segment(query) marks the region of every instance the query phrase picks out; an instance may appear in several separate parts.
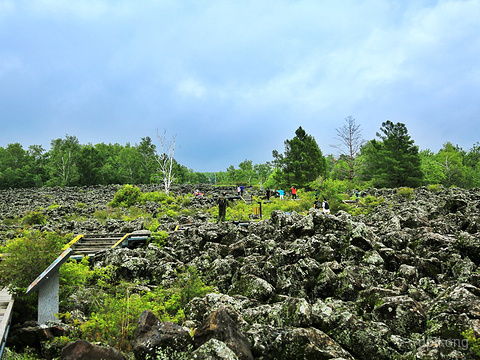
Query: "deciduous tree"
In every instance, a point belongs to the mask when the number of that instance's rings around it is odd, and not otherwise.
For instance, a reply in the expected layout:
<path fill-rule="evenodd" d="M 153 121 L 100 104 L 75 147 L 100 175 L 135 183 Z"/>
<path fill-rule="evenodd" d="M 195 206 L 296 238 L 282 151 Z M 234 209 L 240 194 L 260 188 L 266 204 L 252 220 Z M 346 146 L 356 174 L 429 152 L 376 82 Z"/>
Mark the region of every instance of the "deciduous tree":
<path fill-rule="evenodd" d="M 351 116 L 345 118 L 346 124 L 339 128 L 335 129 L 337 135 L 336 139 L 340 141 L 340 144 L 334 145 L 330 145 L 339 150 L 343 156 L 341 160 L 345 161 L 348 167 L 349 175 L 349 179 L 353 180 L 356 175 L 357 169 L 357 162 L 356 164 L 357 155 L 360 151 L 364 141 L 361 134 L 360 125 L 356 123 L 355 119 Z"/>

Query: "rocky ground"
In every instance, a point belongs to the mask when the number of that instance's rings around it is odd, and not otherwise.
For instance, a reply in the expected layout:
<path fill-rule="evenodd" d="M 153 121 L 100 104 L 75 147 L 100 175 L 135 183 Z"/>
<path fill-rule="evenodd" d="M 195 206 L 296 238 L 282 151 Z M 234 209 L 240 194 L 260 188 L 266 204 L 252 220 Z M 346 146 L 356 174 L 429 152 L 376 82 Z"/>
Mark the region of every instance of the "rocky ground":
<path fill-rule="evenodd" d="M 186 225 L 170 235 L 167 245 L 161 248 L 151 244 L 144 248 L 113 250 L 95 259 L 95 266 L 114 265 L 125 278 L 154 278 L 165 286 L 173 282 L 175 269 L 190 265 L 202 272 L 206 283 L 214 285 L 217 291 L 202 298 L 195 298 L 185 307 L 186 321 L 182 326 L 159 322 L 151 312 L 144 312 L 139 320 L 133 346 L 136 359 L 146 359 L 150 355 L 172 348 L 182 352 L 188 349 L 188 357 L 195 359 L 479 359 L 477 343 L 472 338 L 466 339 L 465 332 L 480 336 L 480 190 L 445 189 L 435 192 L 419 187 L 411 199 L 399 196 L 396 189 L 368 189 L 361 195 L 386 199 L 366 215 L 352 216 L 342 211 L 326 215 L 312 208 L 307 215 L 273 212 L 271 218 L 244 226 L 230 223 L 216 224 L 208 221 L 208 216 L 179 219 Z M 111 200 L 118 187 L 110 187 L 0 191 L 0 216 L 3 220 L 23 215 L 28 210 L 48 207 L 54 203 L 62 205 L 48 211 L 51 221 L 39 228 L 79 233 L 92 232 L 132 231 L 141 229 L 142 223 L 116 220 L 102 224 L 91 218 L 81 222 L 65 221 L 65 214 L 78 209 L 78 203 L 85 204 L 82 211 L 87 218 Z M 95 345 L 79 342 L 71 345 L 69 350 L 90 349 Z M 202 201 L 214 203 L 214 191 L 204 187 L 205 196 Z M 11 228 L 2 221 L 0 235 L 6 239 L 11 233 Z M 173 222 L 165 220 L 164 229 L 171 230 Z M 113 354 L 109 358 L 122 358 L 121 354 Z"/>

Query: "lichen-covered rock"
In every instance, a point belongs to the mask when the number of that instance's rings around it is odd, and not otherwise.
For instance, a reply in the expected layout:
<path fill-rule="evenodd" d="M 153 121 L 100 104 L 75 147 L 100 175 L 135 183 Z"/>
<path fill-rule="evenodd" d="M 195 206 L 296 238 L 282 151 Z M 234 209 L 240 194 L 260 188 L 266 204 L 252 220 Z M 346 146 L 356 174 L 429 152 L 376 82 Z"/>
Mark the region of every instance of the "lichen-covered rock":
<path fill-rule="evenodd" d="M 74 342 L 67 345 L 62 351 L 60 357 L 61 360 L 125 360 L 126 358 L 122 355 L 120 351 L 111 347 L 100 346 L 98 345 L 92 344 L 84 340 L 78 340 Z"/>
<path fill-rule="evenodd" d="M 241 360 L 253 360 L 253 356 L 251 352 L 250 344 L 237 323 L 236 323 L 225 309 L 222 308 L 211 313 L 195 331 L 194 336 L 195 345 L 199 347 L 201 346 L 211 339 L 216 339 L 221 341 L 227 345 L 238 357 Z"/>
<path fill-rule="evenodd" d="M 425 312 L 421 304 L 407 296 L 393 296 L 391 297 L 387 297 L 377 306 L 373 309 L 373 316 L 374 320 L 383 322 L 388 325 L 393 333 L 403 336 L 407 336 L 413 333 L 422 333 L 425 331 L 426 323 L 426 317 Z"/>
<path fill-rule="evenodd" d="M 267 301 L 272 298 L 275 294 L 275 288 L 269 283 L 265 280 L 254 275 L 250 274 L 246 274 L 245 276 L 241 276 L 238 280 L 233 283 L 231 289 L 229 290 L 229 294 L 232 295 L 238 294 L 250 298 L 261 301 Z"/>
<path fill-rule="evenodd" d="M 223 342 L 219 340 L 213 338 L 210 339 L 194 351 L 193 351 L 189 357 L 189 359 L 196 360 L 239 360 L 239 357 Z"/>
<path fill-rule="evenodd" d="M 144 288 L 175 286 L 181 270 L 193 266 L 214 292 L 191 300 L 184 308 L 186 331 L 198 330 L 208 316 L 222 309 L 247 339 L 254 358 L 264 360 L 298 356 L 319 359 L 347 358 L 366 359 L 479 359 L 472 344 L 464 345 L 466 331 L 480 338 L 480 224 L 480 189 L 441 188 L 437 193 L 418 187 L 410 198 L 401 196 L 397 189 L 364 189 L 363 194 L 377 197 L 379 205 L 361 215 L 353 216 L 344 211 L 328 214 L 312 209 L 306 214 L 273 211 L 270 219 L 240 224 L 235 222 L 213 223 L 211 212 L 158 218 L 159 204 L 150 203 L 139 205 L 159 221 L 158 229 L 170 233 L 163 247 L 151 244 L 143 248 L 105 251 L 90 261 L 95 268 L 111 266 L 114 270 L 111 282 L 140 281 Z M 86 188 L 32 189 L 0 192 L 0 220 L 24 216 L 27 211 L 40 209 L 47 218 L 45 224 L 33 225 L 32 229 L 79 233 L 131 230 L 145 227 L 145 219 L 126 221 L 119 218 L 99 221 L 108 211 L 107 204 L 120 186 Z M 190 343 L 188 351 L 181 354 L 228 359 L 233 356 L 224 340 L 212 337 L 201 345 Z M 89 299 L 94 297 L 95 286 L 77 288 L 68 300 L 69 310 L 81 322 L 87 319 L 92 307 Z M 203 206 L 215 206 L 220 188 L 202 185 L 203 196 L 191 199 L 190 207 L 198 211 Z M 20 225 L 12 221 L 0 221 L 0 240 L 12 239 Z M 191 193 L 196 187 L 184 185 L 175 190 Z M 159 190 L 159 186 L 141 186 L 142 191 Z M 159 347 L 163 357 L 170 350 Z M 175 336 L 180 338 L 186 334 L 180 330 Z"/>
<path fill-rule="evenodd" d="M 193 349 L 193 340 L 187 329 L 171 322 L 161 322 L 151 311 L 147 310 L 142 312 L 134 332 L 133 351 L 137 360 L 143 360 L 154 357 L 158 354 L 166 352 L 182 352 L 188 349 Z"/>
<path fill-rule="evenodd" d="M 265 360 L 272 360 L 283 359 L 287 360 L 306 359 L 317 359 L 321 360 L 336 359 L 354 360 L 355 359 L 352 355 L 333 339 L 322 331 L 312 327 L 302 328 L 279 328 L 267 325 L 257 325 L 251 327 L 248 336 L 253 344 L 252 350 L 255 357 L 259 357 Z"/>
<path fill-rule="evenodd" d="M 312 324 L 311 312 L 312 314 L 311 304 L 304 299 L 285 297 L 282 301 L 271 304 L 266 304 L 246 309 L 242 312 L 244 319 L 249 323 L 256 323 L 278 327 L 291 326 L 306 327 Z"/>

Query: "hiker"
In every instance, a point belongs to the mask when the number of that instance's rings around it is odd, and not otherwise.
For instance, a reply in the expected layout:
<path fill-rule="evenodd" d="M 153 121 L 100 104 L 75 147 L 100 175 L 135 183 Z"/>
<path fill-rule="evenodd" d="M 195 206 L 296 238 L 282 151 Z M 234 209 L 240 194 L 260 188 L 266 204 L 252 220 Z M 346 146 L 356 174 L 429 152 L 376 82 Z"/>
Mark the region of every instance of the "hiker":
<path fill-rule="evenodd" d="M 226 214 L 227 200 L 225 196 L 227 192 L 223 192 L 222 196 L 219 198 L 218 203 L 219 212 L 218 216 L 217 223 L 225 221 Z"/>
<path fill-rule="evenodd" d="M 266 196 L 266 198 L 268 201 L 271 195 L 271 191 L 268 187 L 266 190 L 266 194 L 265 194 Z"/>
<path fill-rule="evenodd" d="M 244 187 L 242 184 L 240 187 L 240 193 L 243 198 L 244 192 Z"/>
<path fill-rule="evenodd" d="M 328 214 L 330 213 L 329 204 L 325 197 L 323 199 L 322 206 L 323 212 Z"/>
<path fill-rule="evenodd" d="M 318 197 L 315 197 L 314 206 L 313 204 L 314 209 L 318 209 L 320 207 L 319 204 Z"/>
<path fill-rule="evenodd" d="M 240 190 L 241 192 L 240 186 L 237 185 L 237 196 L 240 196 Z"/>
<path fill-rule="evenodd" d="M 358 189 L 355 189 L 354 191 L 354 195 L 356 203 L 360 202 L 359 201 L 360 194 Z"/>
<path fill-rule="evenodd" d="M 297 195 L 297 188 L 296 190 L 295 186 L 293 186 L 291 187 L 292 199 L 296 199 Z"/>
<path fill-rule="evenodd" d="M 284 199 L 284 190 L 280 189 L 281 190 L 278 190 L 279 197 L 280 199 Z"/>

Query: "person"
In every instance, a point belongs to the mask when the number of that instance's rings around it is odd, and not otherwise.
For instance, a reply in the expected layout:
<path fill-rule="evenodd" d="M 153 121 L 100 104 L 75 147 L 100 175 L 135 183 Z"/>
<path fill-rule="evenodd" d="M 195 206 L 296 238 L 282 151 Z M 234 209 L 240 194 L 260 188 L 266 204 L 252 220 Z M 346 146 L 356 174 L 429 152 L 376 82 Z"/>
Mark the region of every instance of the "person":
<path fill-rule="evenodd" d="M 355 189 L 354 191 L 354 195 L 356 203 L 360 202 L 359 201 L 360 194 L 358 189 Z"/>
<path fill-rule="evenodd" d="M 240 187 L 240 186 L 237 185 L 237 196 L 240 196 L 240 190 L 241 192 Z"/>
<path fill-rule="evenodd" d="M 315 197 L 314 206 L 313 205 L 314 209 L 318 209 L 319 208 L 319 204 L 318 197 Z"/>
<path fill-rule="evenodd" d="M 266 198 L 268 201 L 271 195 L 271 191 L 268 187 L 266 190 Z"/>
<path fill-rule="evenodd" d="M 296 190 L 295 186 L 293 186 L 291 187 L 292 199 L 296 199 L 297 195 L 297 188 Z"/>
<path fill-rule="evenodd" d="M 322 206 L 323 212 L 328 214 L 330 213 L 329 204 L 325 197 L 323 199 Z"/>
<path fill-rule="evenodd" d="M 218 203 L 219 213 L 218 217 L 217 222 L 218 223 L 222 221 L 225 221 L 226 213 L 227 201 L 225 192 L 223 192 L 222 196 L 219 198 Z"/>
<path fill-rule="evenodd" d="M 244 187 L 242 184 L 240 187 L 240 194 L 243 198 L 244 192 Z"/>
<path fill-rule="evenodd" d="M 284 190 L 280 189 L 279 191 L 278 189 L 279 197 L 280 199 L 284 199 Z"/>

